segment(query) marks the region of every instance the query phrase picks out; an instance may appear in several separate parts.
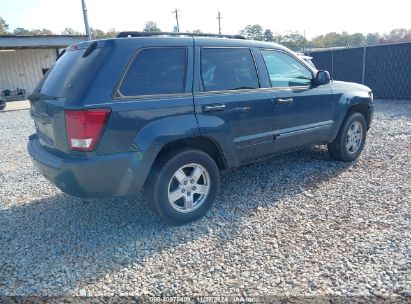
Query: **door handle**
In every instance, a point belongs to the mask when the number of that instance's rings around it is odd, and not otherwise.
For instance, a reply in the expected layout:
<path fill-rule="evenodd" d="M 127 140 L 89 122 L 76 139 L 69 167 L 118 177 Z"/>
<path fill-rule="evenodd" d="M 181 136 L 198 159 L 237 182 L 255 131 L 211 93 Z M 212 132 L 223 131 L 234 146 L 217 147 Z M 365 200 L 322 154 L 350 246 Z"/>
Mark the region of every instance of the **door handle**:
<path fill-rule="evenodd" d="M 289 105 L 293 103 L 293 98 L 284 98 L 286 99 L 281 98 L 277 98 L 276 100 L 276 104 L 281 105 Z"/>
<path fill-rule="evenodd" d="M 212 105 L 206 105 L 202 107 L 203 111 L 203 112 L 207 112 L 224 111 L 225 109 L 225 104 L 214 104 Z"/>

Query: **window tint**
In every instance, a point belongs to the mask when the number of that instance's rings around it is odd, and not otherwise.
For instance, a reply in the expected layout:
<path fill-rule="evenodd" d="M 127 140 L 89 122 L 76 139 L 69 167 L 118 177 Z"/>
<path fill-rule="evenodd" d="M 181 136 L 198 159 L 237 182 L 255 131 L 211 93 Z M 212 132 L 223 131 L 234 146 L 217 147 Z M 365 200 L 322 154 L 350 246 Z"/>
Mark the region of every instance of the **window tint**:
<path fill-rule="evenodd" d="M 258 88 L 259 84 L 256 70 L 253 58 L 250 49 L 234 48 L 203 48 L 201 54 L 201 73 L 204 91 L 232 90 L 243 89 L 251 89 Z"/>
<path fill-rule="evenodd" d="M 186 48 L 152 48 L 148 49 L 144 49 L 139 52 L 129 68 L 121 84 L 120 89 L 122 95 L 129 96 L 182 93 L 184 90 L 186 52 Z"/>
<path fill-rule="evenodd" d="M 265 61 L 270 79 L 271 81 L 272 87 L 284 87 L 301 86 L 305 86 L 310 85 L 312 77 L 311 72 L 305 67 L 301 63 L 291 56 L 285 53 L 278 51 L 274 51 L 264 50 L 261 51 Z"/>

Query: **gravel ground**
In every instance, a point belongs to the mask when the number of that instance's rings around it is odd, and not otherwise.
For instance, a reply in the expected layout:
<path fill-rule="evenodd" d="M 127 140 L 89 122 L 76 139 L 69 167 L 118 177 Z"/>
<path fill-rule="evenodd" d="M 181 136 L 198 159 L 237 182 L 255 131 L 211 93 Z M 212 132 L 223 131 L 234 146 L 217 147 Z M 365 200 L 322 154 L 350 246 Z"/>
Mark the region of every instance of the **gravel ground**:
<path fill-rule="evenodd" d="M 27 110 L 0 114 L 0 295 L 137 295 L 178 295 L 183 296 L 234 295 L 239 296 L 272 295 L 309 295 L 314 296 L 335 295 L 391 297 L 403 302 L 411 298 L 411 101 L 376 101 L 376 111 L 365 149 L 357 162 L 350 164 L 331 161 L 324 147 L 313 147 L 233 170 L 222 177 L 222 189 L 215 205 L 206 217 L 194 223 L 180 227 L 169 227 L 156 218 L 138 196 L 122 199 L 103 199 L 87 203 L 62 193 L 36 172 L 26 151 L 27 138 L 34 129 Z"/>

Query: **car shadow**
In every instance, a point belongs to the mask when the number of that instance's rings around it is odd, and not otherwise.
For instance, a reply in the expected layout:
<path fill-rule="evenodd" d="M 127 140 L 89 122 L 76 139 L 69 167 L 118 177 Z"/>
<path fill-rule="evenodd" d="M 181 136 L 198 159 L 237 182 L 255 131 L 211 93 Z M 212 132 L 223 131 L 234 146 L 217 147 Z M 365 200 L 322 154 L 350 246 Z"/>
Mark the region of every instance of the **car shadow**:
<path fill-rule="evenodd" d="M 292 197 L 314 190 L 357 163 L 345 163 L 332 161 L 323 146 L 315 146 L 241 167 L 223 174 L 220 193 L 213 207 L 205 217 L 198 221 L 184 226 L 169 226 L 163 223 L 147 206 L 139 195 L 126 198 L 101 199 L 88 203 L 61 193 L 44 199 L 29 201 L 0 211 L 0 236 L 8 236 L 1 240 L 0 257 L 0 294 L 12 291 L 16 294 L 41 294 L 46 290 L 54 295 L 64 294 L 74 289 L 97 281 L 107 274 L 144 264 L 145 258 L 161 253 L 166 250 L 209 236 L 223 241 L 239 236 L 243 228 L 241 224 L 244 219 L 253 215 L 256 209 L 269 207 L 280 203 L 284 196 Z"/>

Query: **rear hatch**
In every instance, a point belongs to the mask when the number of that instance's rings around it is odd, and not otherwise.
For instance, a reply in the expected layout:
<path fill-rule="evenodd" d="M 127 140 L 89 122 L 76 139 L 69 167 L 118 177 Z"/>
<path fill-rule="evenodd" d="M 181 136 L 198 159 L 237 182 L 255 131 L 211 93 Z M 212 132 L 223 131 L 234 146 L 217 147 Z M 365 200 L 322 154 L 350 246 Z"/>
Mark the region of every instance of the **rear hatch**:
<path fill-rule="evenodd" d="M 102 49 L 103 42 L 85 42 L 68 47 L 63 55 L 59 58 L 51 69 L 46 74 L 29 97 L 31 107 L 30 114 L 35 124 L 36 131 L 41 145 L 51 151 L 64 154 L 69 153 L 65 122 L 64 108 L 72 108 L 81 107 L 81 97 L 84 91 L 92 80 L 94 74 L 103 60 L 99 55 Z"/>

